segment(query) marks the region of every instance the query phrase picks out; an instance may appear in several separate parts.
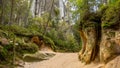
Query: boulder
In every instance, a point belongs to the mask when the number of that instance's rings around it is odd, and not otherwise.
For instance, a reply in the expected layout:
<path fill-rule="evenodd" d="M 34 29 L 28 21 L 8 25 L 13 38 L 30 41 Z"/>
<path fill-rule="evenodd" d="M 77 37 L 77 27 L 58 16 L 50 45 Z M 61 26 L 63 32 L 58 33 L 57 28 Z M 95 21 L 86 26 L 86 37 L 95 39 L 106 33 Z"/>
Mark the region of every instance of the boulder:
<path fill-rule="evenodd" d="M 8 45 L 9 43 L 8 39 L 4 38 L 0 38 L 1 45 Z"/>
<path fill-rule="evenodd" d="M 47 52 L 39 52 L 41 51 L 37 52 L 34 54 L 25 54 L 23 58 L 24 61 L 27 62 L 31 62 L 38 61 L 47 60 L 53 57 L 54 55 L 55 57 L 55 53 L 49 52 L 51 53 Z"/>

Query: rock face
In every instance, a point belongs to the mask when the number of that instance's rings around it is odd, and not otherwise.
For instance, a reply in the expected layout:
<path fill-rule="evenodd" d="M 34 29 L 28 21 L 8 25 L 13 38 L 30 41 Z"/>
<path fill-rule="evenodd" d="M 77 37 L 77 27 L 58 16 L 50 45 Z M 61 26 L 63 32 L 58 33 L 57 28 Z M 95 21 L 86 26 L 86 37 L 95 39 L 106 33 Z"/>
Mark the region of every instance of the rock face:
<path fill-rule="evenodd" d="M 118 29 L 117 31 L 113 30 L 103 30 L 102 34 L 103 32 L 102 40 L 100 46 L 100 60 L 103 62 L 107 62 L 108 61 L 117 55 L 119 55 L 120 53 L 120 41 L 119 43 L 120 39 L 120 35 L 119 37 L 120 33 L 120 32 Z"/>
<path fill-rule="evenodd" d="M 116 56 L 120 55 L 120 11 L 119 13 L 120 9 L 120 1 L 116 1 L 115 4 L 117 5 L 111 5 L 113 6 L 109 5 L 105 6 L 104 7 L 100 9 L 101 10 L 95 13 L 89 12 L 88 12 L 84 15 L 83 16 L 80 20 L 80 26 L 79 24 L 80 28 L 80 34 L 82 41 L 82 48 L 80 52 L 79 51 L 79 56 L 80 60 L 86 63 L 89 63 L 95 60 L 96 59 L 97 59 L 101 62 L 108 63 L 113 59 L 117 59 L 114 57 L 118 57 Z M 107 68 L 112 68 L 112 66 L 110 67 Z M 114 66 L 113 68 L 116 68 Z"/>
<path fill-rule="evenodd" d="M 102 29 L 101 33 L 101 37 L 94 28 L 89 28 L 91 29 L 87 29 L 83 31 L 80 31 L 80 33 L 82 41 L 82 46 L 83 46 L 81 51 L 79 53 L 79 59 L 84 62 L 87 63 L 89 63 L 95 60 L 97 56 L 97 58 L 101 61 L 99 62 L 102 62 L 106 63 L 113 59 L 117 56 L 120 55 L 120 30 L 104 29 Z M 99 35 L 100 37 L 100 38 L 99 40 Z"/>
<path fill-rule="evenodd" d="M 90 63 L 91 61 L 95 60 L 95 59 L 98 54 L 97 54 L 99 51 L 99 47 L 101 34 L 98 33 L 100 33 L 98 29 L 100 27 L 95 27 L 97 26 L 93 23 L 90 23 L 94 26 L 90 27 L 89 27 L 84 30 L 80 30 L 80 34 L 82 41 L 82 46 L 83 46 L 81 51 L 79 53 L 79 59 L 84 62 L 86 63 Z"/>
<path fill-rule="evenodd" d="M 105 68 L 120 68 L 120 56 L 117 57 L 113 60 L 109 62 L 105 65 Z"/>
<path fill-rule="evenodd" d="M 82 36 L 83 37 L 82 40 L 83 45 L 82 49 L 80 53 L 80 61 L 81 59 L 84 63 L 84 61 L 88 63 L 92 60 L 93 60 L 92 57 L 94 55 L 91 55 L 93 51 L 94 45 L 95 47 L 96 39 L 95 40 L 96 36 L 94 28 L 90 28 L 92 29 L 86 29 L 84 33 L 82 32 L 84 31 L 80 31 L 81 35 L 84 35 L 84 37 Z"/>
<path fill-rule="evenodd" d="M 33 36 L 35 37 L 32 37 L 31 42 L 32 42 L 38 45 L 39 49 L 43 51 L 52 50 L 51 46 L 47 44 L 44 44 L 46 43 L 42 40 L 44 39 L 37 36 Z"/>

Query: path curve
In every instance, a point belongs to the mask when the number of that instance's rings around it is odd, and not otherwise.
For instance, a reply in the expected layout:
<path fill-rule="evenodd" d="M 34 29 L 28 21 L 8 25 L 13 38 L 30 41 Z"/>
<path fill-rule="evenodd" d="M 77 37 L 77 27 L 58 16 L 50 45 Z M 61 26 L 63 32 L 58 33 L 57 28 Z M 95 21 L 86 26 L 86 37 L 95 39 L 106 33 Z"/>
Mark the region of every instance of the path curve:
<path fill-rule="evenodd" d="M 25 63 L 24 68 L 98 68 L 101 66 L 98 64 L 93 64 L 93 63 L 89 65 L 84 65 L 84 63 L 81 63 L 78 59 L 78 54 L 76 53 L 54 53 L 57 54 L 53 57 L 51 59 L 38 62 Z"/>

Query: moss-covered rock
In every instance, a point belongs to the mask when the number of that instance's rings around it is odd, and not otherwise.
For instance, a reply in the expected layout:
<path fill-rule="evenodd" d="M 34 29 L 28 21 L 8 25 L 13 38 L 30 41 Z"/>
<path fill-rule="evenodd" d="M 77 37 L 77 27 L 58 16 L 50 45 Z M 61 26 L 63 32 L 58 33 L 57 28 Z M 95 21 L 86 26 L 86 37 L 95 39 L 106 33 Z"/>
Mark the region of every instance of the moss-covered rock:
<path fill-rule="evenodd" d="M 21 43 L 18 45 L 16 45 L 16 51 L 23 54 L 28 53 L 34 53 L 38 51 L 38 46 L 36 44 L 32 43 Z"/>
<path fill-rule="evenodd" d="M 112 59 L 119 54 L 120 54 L 120 44 L 118 42 L 120 39 L 119 35 L 120 33 L 119 31 L 115 31 L 110 29 L 105 29 L 107 30 L 102 30 L 102 34 L 103 34 L 101 41 L 100 48 L 100 60 L 103 62 L 107 62 Z"/>
<path fill-rule="evenodd" d="M 36 36 L 38 37 L 38 41 L 42 41 L 39 39 L 43 38 L 42 39 L 45 44 L 45 45 L 50 47 L 55 51 L 56 48 L 54 43 L 53 40 L 52 41 L 49 37 L 42 35 L 39 31 L 35 30 L 32 30 L 32 27 L 31 29 L 18 26 L 19 25 L 10 25 L 12 26 L 6 25 L 7 26 L 2 27 L 4 26 L 0 26 L 1 31 L 0 29 L 1 34 L 0 32 L 1 36 L 2 36 L 6 37 L 12 40 L 12 42 L 16 35 L 16 42 L 19 43 L 31 42 L 31 39 Z M 36 45 L 40 46 L 42 44 L 40 43 Z"/>

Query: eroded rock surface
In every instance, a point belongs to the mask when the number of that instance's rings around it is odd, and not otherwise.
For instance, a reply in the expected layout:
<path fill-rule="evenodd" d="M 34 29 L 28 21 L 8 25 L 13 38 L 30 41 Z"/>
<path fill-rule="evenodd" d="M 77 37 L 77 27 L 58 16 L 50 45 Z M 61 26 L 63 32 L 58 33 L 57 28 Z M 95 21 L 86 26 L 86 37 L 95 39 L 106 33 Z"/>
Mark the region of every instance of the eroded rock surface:
<path fill-rule="evenodd" d="M 37 61 L 47 60 L 53 57 L 54 55 L 55 57 L 55 53 L 53 52 L 47 52 L 43 51 L 45 52 L 38 51 L 40 52 L 36 52 L 35 54 L 25 54 L 23 58 L 25 62 L 36 62 L 34 61 L 38 62 Z"/>

